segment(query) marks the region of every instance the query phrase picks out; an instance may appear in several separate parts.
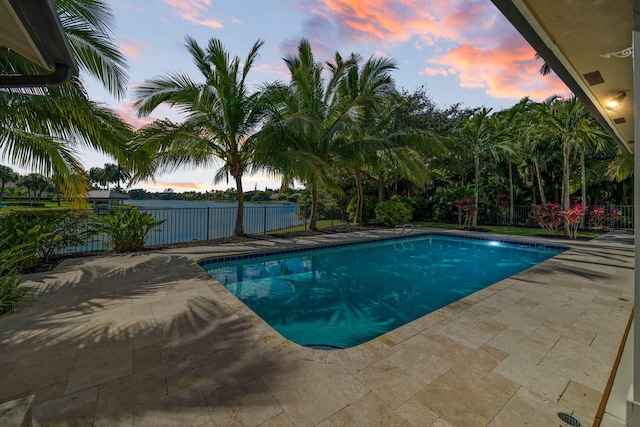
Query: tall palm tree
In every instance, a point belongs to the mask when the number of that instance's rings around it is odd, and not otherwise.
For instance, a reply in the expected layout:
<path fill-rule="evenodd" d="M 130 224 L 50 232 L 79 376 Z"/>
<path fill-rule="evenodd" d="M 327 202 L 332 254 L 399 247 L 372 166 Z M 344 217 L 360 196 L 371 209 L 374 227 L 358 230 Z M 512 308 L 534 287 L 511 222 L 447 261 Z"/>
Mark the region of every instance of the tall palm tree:
<path fill-rule="evenodd" d="M 548 138 L 561 143 L 563 158 L 562 191 L 561 203 L 564 210 L 570 206 L 570 187 L 571 157 L 572 149 L 579 148 L 581 144 L 598 144 L 606 135 L 600 126 L 596 126 L 588 111 L 576 97 L 572 97 L 566 100 L 558 97 L 552 97 L 534 107 L 540 115 L 539 130 Z M 582 187 L 586 190 L 586 180 L 582 171 Z M 585 170 L 582 164 L 581 171 Z"/>
<path fill-rule="evenodd" d="M 508 110 L 496 114 L 496 122 L 497 128 L 501 130 L 502 136 L 502 140 L 509 145 L 510 150 L 500 150 L 501 157 L 508 162 L 509 194 L 509 223 L 513 224 L 515 194 L 513 166 L 521 162 L 523 156 L 522 143 L 526 129 L 524 125 L 530 108 L 532 103 L 528 97 L 525 97 Z"/>
<path fill-rule="evenodd" d="M 489 155 L 495 159 L 498 158 L 501 152 L 507 152 L 511 150 L 507 142 L 501 140 L 504 130 L 498 129 L 492 121 L 490 115 L 491 109 L 482 108 L 471 117 L 464 126 L 459 136 L 460 140 L 472 150 L 474 157 L 474 169 L 475 173 L 474 186 L 474 204 L 476 213 L 473 217 L 472 227 L 477 227 L 477 214 L 479 207 L 479 183 L 481 168 L 481 161 Z"/>
<path fill-rule="evenodd" d="M 235 180 L 237 192 L 237 214 L 234 229 L 234 235 L 243 235 L 244 199 L 242 181 L 243 175 L 260 167 L 255 161 L 255 134 L 263 117 L 260 91 L 250 94 L 247 85 L 247 77 L 264 42 L 259 40 L 254 44 L 243 63 L 238 56 L 232 58 L 217 38 L 209 40 L 206 50 L 199 46 L 195 39 L 186 37 L 186 47 L 203 79 L 195 83 L 187 74 L 171 74 L 150 79 L 134 90 L 135 102 L 139 115 L 148 115 L 163 103 L 176 107 L 187 116 L 182 123 L 174 123 L 169 120 L 157 120 L 141 129 L 137 137 L 137 150 L 147 157 L 148 165 L 140 165 L 135 180 L 154 176 L 157 172 L 171 171 L 184 166 L 211 166 L 218 159 L 224 163 L 214 176 L 215 184 L 230 176 Z"/>
<path fill-rule="evenodd" d="M 87 146 L 124 159 L 125 145 L 130 133 L 129 127 L 110 110 L 101 105 L 89 100 L 80 78 L 74 78 L 59 87 L 30 89 L 9 89 L 0 91 L 0 104 L 12 107 L 0 109 L 0 148 L 8 160 L 19 166 L 38 171 L 50 176 L 54 174 L 79 185 L 68 186 L 67 190 L 79 194 L 86 192 L 87 184 L 70 178 L 74 176 L 81 176 L 82 168 L 75 151 L 81 146 Z M 126 88 L 126 71 L 125 60 L 112 41 L 113 16 L 107 3 L 102 0 L 55 0 L 54 4 L 80 70 L 95 77 L 116 97 L 124 96 Z M 4 47 L 0 46 L 0 73 L 7 74 L 15 73 L 34 74 L 43 72 L 37 66 Z"/>
<path fill-rule="evenodd" d="M 384 112 L 384 103 L 397 93 L 390 72 L 396 69 L 396 65 L 392 59 L 371 57 L 360 67 L 350 67 L 339 85 L 338 93 L 343 103 L 357 105 L 362 108 L 362 126 L 355 126 L 339 140 L 336 150 L 336 159 L 354 172 L 357 190 L 356 211 L 354 217 L 354 224 L 361 224 L 364 195 L 362 180 L 363 167 L 377 160 L 379 151 L 391 148 L 391 142 L 385 137 L 388 133 L 380 124 L 387 121 L 381 117 Z"/>
<path fill-rule="evenodd" d="M 577 149 L 579 153 L 580 161 L 581 196 L 582 202 L 585 206 L 589 204 L 587 197 L 586 159 L 587 153 L 598 154 L 608 152 L 612 154 L 614 150 L 614 143 L 604 129 L 599 125 L 595 119 L 586 109 L 582 103 L 581 104 L 586 113 L 587 129 L 582 138 L 577 141 Z M 585 218 L 583 217 L 582 227 L 584 223 Z"/>
<path fill-rule="evenodd" d="M 538 192 L 539 192 L 541 204 L 546 204 L 547 200 L 544 188 L 544 182 L 542 176 L 542 168 L 547 160 L 546 153 L 549 149 L 549 142 L 544 135 L 539 130 L 537 126 L 539 116 L 529 116 L 529 122 L 524 130 L 522 142 L 523 151 L 531 164 L 532 174 L 532 181 L 537 182 Z M 535 190 L 532 190 L 535 194 Z"/>
<path fill-rule="evenodd" d="M 342 137 L 355 126 L 360 125 L 363 115 L 362 106 L 347 102 L 340 98 L 337 89 L 348 70 L 357 66 L 357 56 L 352 55 L 346 61 L 336 52 L 333 63 L 322 64 L 316 61 L 309 42 L 303 38 L 298 47 L 298 54 L 285 57 L 284 61 L 290 73 L 291 79 L 288 85 L 278 83 L 267 87 L 269 110 L 268 122 L 260 135 L 261 142 L 259 148 L 266 167 L 274 173 L 282 174 L 287 179 L 295 178 L 305 183 L 311 190 L 311 210 L 309 220 L 310 230 L 317 230 L 318 210 L 318 192 L 321 187 L 328 187 L 340 191 L 339 187 L 329 175 L 327 166 L 333 157 L 337 139 Z M 328 79 L 323 78 L 324 71 L 328 72 Z"/>
<path fill-rule="evenodd" d="M 6 183 L 10 182 L 14 182 L 18 179 L 19 175 L 11 168 L 7 166 L 0 165 L 0 205 L 2 204 L 3 200 L 5 187 Z"/>

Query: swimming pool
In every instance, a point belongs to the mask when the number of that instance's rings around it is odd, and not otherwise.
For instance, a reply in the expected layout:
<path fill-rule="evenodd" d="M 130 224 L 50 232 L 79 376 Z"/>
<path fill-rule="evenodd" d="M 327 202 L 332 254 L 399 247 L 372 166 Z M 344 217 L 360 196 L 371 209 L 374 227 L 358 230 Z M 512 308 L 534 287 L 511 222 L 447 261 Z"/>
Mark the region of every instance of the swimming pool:
<path fill-rule="evenodd" d="M 346 348 L 361 344 L 554 256 L 568 248 L 436 235 L 424 235 L 416 237 L 335 246 L 316 249 L 292 250 L 263 255 L 252 254 L 204 261 L 200 263 L 203 268 L 284 337 L 299 344 L 317 348 Z"/>

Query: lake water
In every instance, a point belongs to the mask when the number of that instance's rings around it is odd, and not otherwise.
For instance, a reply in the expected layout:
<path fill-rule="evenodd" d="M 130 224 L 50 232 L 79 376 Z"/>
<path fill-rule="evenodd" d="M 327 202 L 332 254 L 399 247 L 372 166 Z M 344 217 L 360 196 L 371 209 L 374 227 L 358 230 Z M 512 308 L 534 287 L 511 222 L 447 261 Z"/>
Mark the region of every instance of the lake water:
<path fill-rule="evenodd" d="M 125 203 L 138 207 L 142 211 L 148 212 L 157 219 L 166 221 L 150 234 L 147 239 L 147 245 L 153 245 L 186 242 L 197 240 L 206 240 L 232 236 L 237 212 L 237 204 L 233 202 L 218 202 L 167 200 L 129 200 Z M 296 214 L 300 208 L 295 204 L 259 204 L 245 203 L 244 214 L 244 231 L 248 234 L 259 234 L 268 231 L 284 229 L 304 224 L 304 220 L 300 219 Z"/>
<path fill-rule="evenodd" d="M 232 236 L 237 212 L 237 204 L 233 202 L 208 202 L 169 200 L 125 200 L 126 204 L 135 206 L 141 211 L 150 213 L 153 217 L 164 222 L 149 233 L 146 239 L 146 245 L 160 245 L 201 241 Z M 259 204 L 245 203 L 244 216 L 244 231 L 248 234 L 260 234 L 275 230 L 284 230 L 304 224 L 304 220 L 299 218 L 296 214 L 299 210 L 299 206 L 292 204 Z M 107 247 L 107 236 L 103 234 L 94 236 L 87 245 L 66 248 L 61 252 L 72 253 L 91 252 L 101 250 Z M 100 215 L 109 215 L 108 211 L 100 211 Z"/>

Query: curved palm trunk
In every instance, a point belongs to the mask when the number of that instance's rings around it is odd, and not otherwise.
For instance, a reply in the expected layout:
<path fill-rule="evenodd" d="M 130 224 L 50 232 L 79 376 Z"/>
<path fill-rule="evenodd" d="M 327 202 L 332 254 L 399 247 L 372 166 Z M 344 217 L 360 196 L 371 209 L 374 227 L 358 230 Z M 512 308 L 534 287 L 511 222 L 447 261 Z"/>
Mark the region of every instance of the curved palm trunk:
<path fill-rule="evenodd" d="M 318 195 L 317 186 L 314 182 L 311 185 L 311 194 L 312 198 L 310 218 L 309 221 L 309 229 L 313 231 L 317 231 L 318 206 Z"/>
<path fill-rule="evenodd" d="M 357 166 L 355 169 L 355 174 L 357 189 L 357 200 L 356 213 L 354 219 L 354 225 L 362 224 L 363 206 L 363 189 L 360 169 Z"/>
<path fill-rule="evenodd" d="M 380 202 L 385 201 L 385 187 L 384 180 L 382 172 L 380 172 L 378 176 L 378 199 Z"/>
<path fill-rule="evenodd" d="M 239 236 L 244 235 L 243 221 L 244 215 L 244 199 L 242 181 L 242 177 L 243 176 L 239 175 L 234 177 L 235 178 L 238 197 L 237 206 L 237 213 L 236 220 L 234 228 L 234 235 Z"/>
<path fill-rule="evenodd" d="M 563 165 L 562 188 L 561 196 L 562 198 L 562 207 L 565 211 L 570 205 L 570 162 L 571 146 L 570 141 L 565 141 L 563 148 Z"/>
<path fill-rule="evenodd" d="M 477 228 L 477 220 L 479 204 L 479 185 L 480 165 L 480 161 L 479 154 L 476 149 L 474 154 L 475 158 L 475 178 L 474 199 L 475 199 L 474 203 L 475 211 L 473 215 L 472 222 L 472 228 Z"/>
<path fill-rule="evenodd" d="M 544 191 L 544 187 L 542 179 L 540 167 L 538 159 L 534 159 L 535 171 L 538 184 L 539 193 L 541 198 L 541 204 L 547 204 L 547 200 Z"/>
<path fill-rule="evenodd" d="M 509 160 L 509 170 L 508 168 L 509 174 L 509 222 L 508 220 L 509 225 L 512 225 L 514 221 L 514 190 L 513 175 L 512 164 Z"/>
<path fill-rule="evenodd" d="M 586 207 L 587 205 L 587 198 L 586 185 L 587 187 L 586 178 L 586 174 L 585 155 L 584 150 L 581 150 L 580 156 L 581 164 L 581 173 L 582 201 L 582 205 Z M 586 214 L 581 219 L 580 227 L 585 227 Z"/>

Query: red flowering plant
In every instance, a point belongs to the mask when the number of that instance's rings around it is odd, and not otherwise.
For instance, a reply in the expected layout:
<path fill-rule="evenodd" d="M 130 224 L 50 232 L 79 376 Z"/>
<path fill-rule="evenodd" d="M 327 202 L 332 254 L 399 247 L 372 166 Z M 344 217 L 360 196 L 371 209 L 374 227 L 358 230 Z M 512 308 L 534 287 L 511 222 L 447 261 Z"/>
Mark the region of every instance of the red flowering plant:
<path fill-rule="evenodd" d="M 584 205 L 575 205 L 570 207 L 566 210 L 562 211 L 562 215 L 564 218 L 565 235 L 572 239 L 576 239 L 577 237 L 578 228 L 582 219 L 586 212 L 586 209 Z"/>
<path fill-rule="evenodd" d="M 559 204 L 551 203 L 545 203 L 547 204 L 532 205 L 532 209 L 531 216 L 535 222 L 545 230 L 549 235 L 555 235 L 562 224 L 564 220 L 563 214 Z"/>
<path fill-rule="evenodd" d="M 589 227 L 600 229 L 604 226 L 608 226 L 610 222 L 615 221 L 622 219 L 622 215 L 620 211 L 615 209 L 608 210 L 604 207 L 594 207 L 589 213 Z"/>
<path fill-rule="evenodd" d="M 601 228 L 607 219 L 607 215 L 606 211 L 604 207 L 594 207 L 589 213 L 589 227 L 597 228 Z"/>
<path fill-rule="evenodd" d="M 455 201 L 456 206 L 458 210 L 458 219 L 460 228 L 471 228 L 471 224 L 473 223 L 473 219 L 476 213 L 475 202 L 474 198 L 468 198 L 464 199 L 459 199 Z M 462 220 L 464 214 L 464 224 Z"/>

